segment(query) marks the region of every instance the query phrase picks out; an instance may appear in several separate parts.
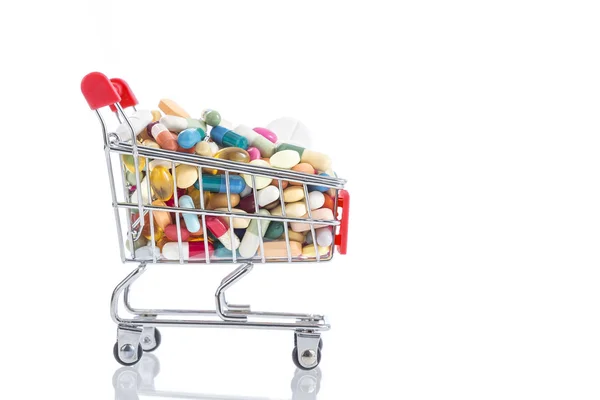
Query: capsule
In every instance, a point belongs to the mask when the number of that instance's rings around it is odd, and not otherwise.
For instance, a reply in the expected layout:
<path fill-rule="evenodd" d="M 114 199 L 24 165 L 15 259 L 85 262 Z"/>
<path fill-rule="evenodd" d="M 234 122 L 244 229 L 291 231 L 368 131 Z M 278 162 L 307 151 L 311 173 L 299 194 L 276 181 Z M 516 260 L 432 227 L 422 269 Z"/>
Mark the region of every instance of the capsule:
<path fill-rule="evenodd" d="M 196 214 L 187 213 L 183 213 L 183 217 L 186 225 L 187 230 L 192 233 L 200 232 L 201 226 L 199 219 L 199 216 Z M 188 195 L 184 195 L 179 198 L 179 207 L 184 208 L 194 209 L 194 203 L 192 198 Z"/>
<path fill-rule="evenodd" d="M 174 184 L 173 178 L 167 167 L 159 166 L 152 169 L 150 175 L 150 183 L 153 191 L 157 198 L 166 201 L 170 199 L 173 195 L 174 187 L 173 182 Z"/>
<path fill-rule="evenodd" d="M 272 131 L 266 128 L 258 127 L 254 127 L 253 130 L 273 143 L 276 143 L 278 139 L 277 135 Z"/>
<path fill-rule="evenodd" d="M 177 225 L 175 224 L 171 224 L 166 227 L 164 232 L 167 238 L 171 241 L 178 241 Z M 189 237 L 190 237 L 190 233 L 186 227 L 180 225 L 180 231 L 181 241 L 183 242 L 188 241 Z"/>
<path fill-rule="evenodd" d="M 227 193 L 226 180 L 226 175 L 202 175 L 202 181 L 203 189 L 210 192 L 217 193 Z M 229 188 L 231 194 L 238 194 L 242 192 L 246 186 L 246 184 L 243 178 L 237 175 L 229 175 Z M 199 182 L 197 180 L 194 184 L 195 189 L 199 189 Z"/>
<path fill-rule="evenodd" d="M 260 151 L 255 147 L 249 147 L 247 150 L 248 153 L 250 157 L 250 160 L 254 160 L 262 158 L 261 157 Z"/>
<path fill-rule="evenodd" d="M 245 150 L 241 148 L 235 147 L 227 147 L 218 151 L 214 154 L 214 158 L 245 163 L 250 163 L 250 157 L 249 153 Z M 217 174 L 219 170 L 214 169 L 208 171 L 213 174 Z"/>
<path fill-rule="evenodd" d="M 267 230 L 264 236 L 267 239 L 275 240 L 282 236 L 284 233 L 284 227 L 283 222 L 279 221 L 271 221 Z"/>
<path fill-rule="evenodd" d="M 178 133 L 187 129 L 195 129 L 199 128 L 206 132 L 206 122 L 191 118 L 184 118 L 176 116 L 171 115 L 167 115 L 160 118 L 160 123 L 167 127 L 168 130 L 175 133 Z"/>
<path fill-rule="evenodd" d="M 151 130 L 152 135 L 161 148 L 167 150 L 176 151 L 178 147 L 177 141 L 171 133 L 164 125 L 159 123 L 153 126 Z"/>
<path fill-rule="evenodd" d="M 189 128 L 180 132 L 177 138 L 177 142 L 180 147 L 184 149 L 191 149 L 191 152 L 194 152 L 194 148 L 196 144 L 202 141 L 206 137 L 205 131 L 200 128 Z"/>
<path fill-rule="evenodd" d="M 239 251 L 241 256 L 246 258 L 253 257 L 259 247 L 261 239 L 265 234 L 268 228 L 270 221 L 268 220 L 263 220 L 253 219 L 250 223 L 242 239 L 241 243 L 239 247 Z M 268 211 L 263 209 L 258 211 L 260 215 L 271 215 Z M 261 231 L 259 236 L 258 227 L 260 222 Z"/>
<path fill-rule="evenodd" d="M 146 128 L 148 124 L 152 123 L 153 119 L 152 112 L 149 110 L 139 110 L 127 118 L 133 128 L 136 137 Z M 131 131 L 126 121 L 117 126 L 116 133 L 121 141 L 126 141 L 132 139 Z"/>
<path fill-rule="evenodd" d="M 232 237 L 229 227 L 224 223 L 218 217 L 212 216 L 206 216 L 206 225 L 209 232 L 213 234 L 228 250 L 237 249 L 240 244 L 239 238 L 234 234 Z"/>
<path fill-rule="evenodd" d="M 302 147 L 286 143 L 280 143 L 277 148 L 277 151 L 289 150 L 293 150 L 297 152 L 300 156 L 302 163 L 308 163 L 318 170 L 325 171 L 331 168 L 331 161 L 330 157 L 324 154 L 310 150 L 306 149 Z"/>
<path fill-rule="evenodd" d="M 205 244 L 202 240 L 195 242 L 182 242 L 181 244 L 183 260 L 203 259 L 206 258 L 206 251 L 205 246 L 208 246 L 209 257 L 213 255 L 214 247 L 211 242 Z M 179 242 L 170 242 L 165 244 L 162 250 L 162 255 L 168 260 L 179 260 Z"/>
<path fill-rule="evenodd" d="M 164 211 L 160 211 L 154 210 L 152 214 L 154 219 L 155 231 L 157 226 L 163 233 L 167 226 L 173 223 L 172 217 L 170 212 Z M 165 201 L 160 200 L 153 200 L 152 205 L 160 207 L 166 207 Z"/>
<path fill-rule="evenodd" d="M 214 126 L 210 132 L 210 136 L 213 141 L 218 145 L 222 147 L 237 147 L 241 148 L 245 150 L 248 148 L 248 140 L 244 137 L 222 126 Z"/>
<path fill-rule="evenodd" d="M 206 109 L 201 112 L 201 117 L 205 122 L 207 124 L 214 127 L 218 126 L 221 122 L 221 117 L 219 113 L 215 110 L 210 109 Z"/>
<path fill-rule="evenodd" d="M 271 157 L 275 151 L 276 145 L 271 142 L 267 139 L 249 127 L 245 125 L 238 125 L 234 130 L 234 132 L 248 140 L 247 141 L 249 146 L 256 147 L 260 152 L 262 157 Z"/>

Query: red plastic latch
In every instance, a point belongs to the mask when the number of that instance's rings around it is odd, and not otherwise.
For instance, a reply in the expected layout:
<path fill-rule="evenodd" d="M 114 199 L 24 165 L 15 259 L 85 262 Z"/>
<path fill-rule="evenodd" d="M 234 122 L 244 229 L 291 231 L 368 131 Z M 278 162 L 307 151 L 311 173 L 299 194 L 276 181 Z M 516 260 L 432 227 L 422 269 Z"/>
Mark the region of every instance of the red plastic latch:
<path fill-rule="evenodd" d="M 99 72 L 93 72 L 86 75 L 81 82 L 81 90 L 88 104 L 92 110 L 96 110 L 100 108 L 120 102 L 121 98 L 111 81 L 103 74 Z"/>
<path fill-rule="evenodd" d="M 121 98 L 120 104 L 123 109 L 137 105 L 138 101 L 128 84 L 123 80 L 119 78 L 111 78 L 110 81 L 113 85 Z M 114 105 L 110 105 L 111 111 L 116 112 L 116 108 Z"/>
<path fill-rule="evenodd" d="M 350 197 L 349 192 L 345 190 L 340 190 L 338 194 L 338 200 L 337 207 L 342 209 L 341 216 L 341 219 L 339 213 L 337 217 L 340 221 L 339 232 L 335 237 L 335 244 L 339 253 L 342 254 L 346 254 L 347 252 L 348 229 L 349 219 Z"/>

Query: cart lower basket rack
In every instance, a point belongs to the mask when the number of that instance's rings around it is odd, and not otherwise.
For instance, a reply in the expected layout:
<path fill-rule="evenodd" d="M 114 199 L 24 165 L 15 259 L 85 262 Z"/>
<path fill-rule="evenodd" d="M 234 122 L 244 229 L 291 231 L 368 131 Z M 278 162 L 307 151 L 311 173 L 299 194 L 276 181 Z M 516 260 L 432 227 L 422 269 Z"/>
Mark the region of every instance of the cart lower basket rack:
<path fill-rule="evenodd" d="M 335 248 L 343 255 L 346 251 L 349 210 L 349 193 L 343 189 L 346 180 L 334 177 L 308 174 L 144 146 L 137 142 L 132 120 L 123 109 L 135 108 L 137 101 L 126 82 L 118 78 L 109 79 L 99 72 L 93 72 L 82 78 L 81 89 L 91 109 L 95 111 L 101 124 L 120 251 L 122 261 L 140 264 L 113 290 L 111 301 L 111 316 L 118 325 L 114 354 L 117 361 L 124 365 L 133 365 L 141 359 L 143 353 L 155 350 L 161 344 L 161 334 L 156 327 L 211 327 L 294 330 L 293 360 L 297 367 L 307 370 L 315 368 L 320 362 L 322 345 L 321 332 L 329 330 L 330 326 L 323 315 L 313 314 L 253 311 L 249 305 L 230 304 L 226 300 L 225 291 L 249 273 L 255 263 L 268 263 L 325 262 L 333 258 Z M 215 293 L 215 310 L 207 310 L 133 308 L 130 302 L 130 287 L 151 264 L 214 264 L 231 263 L 240 265 L 223 279 Z M 231 179 L 238 174 L 252 182 L 252 194 L 257 200 L 256 179 L 269 179 L 279 190 L 280 214 L 261 212 L 257 201 L 254 213 L 240 213 L 235 211 L 231 201 Z M 231 240 L 235 237 L 234 220 L 240 218 L 254 220 L 258 233 L 258 249 L 253 257 L 241 257 L 236 250 L 217 254 L 213 250 L 210 224 L 216 220 L 224 221 L 229 225 L 226 232 L 220 232 Z M 153 191 L 149 178 L 153 165 L 167 166 L 173 174 L 173 194 L 171 203 L 153 201 Z M 183 207 L 179 202 L 177 173 L 183 168 L 197 170 L 198 203 L 192 207 Z M 203 186 L 203 176 L 217 171 L 224 176 L 227 206 L 216 210 L 208 205 Z M 334 200 L 331 219 L 316 219 L 312 217 L 309 202 L 309 192 L 312 186 L 325 187 Z M 286 181 L 303 188 L 307 214 L 299 218 L 286 216 L 283 188 Z M 267 252 L 268 241 L 263 238 L 264 223 L 282 223 L 284 230 L 279 242 L 285 244 L 283 252 Z M 182 238 L 180 216 L 194 215 L 199 218 L 204 236 L 200 238 Z M 176 226 L 177 240 L 169 243 L 170 253 L 159 251 L 165 240 L 155 221 L 161 218 L 170 218 Z M 312 251 L 299 252 L 287 224 L 302 224 L 313 247 Z M 122 127 L 128 128 L 129 135 L 121 135 L 109 131 L 105 118 L 100 111 L 109 106 Z M 318 247 L 315 232 L 317 228 L 329 228 L 335 240 L 328 248 Z M 120 300 L 128 315 L 124 316 L 119 313 Z"/>

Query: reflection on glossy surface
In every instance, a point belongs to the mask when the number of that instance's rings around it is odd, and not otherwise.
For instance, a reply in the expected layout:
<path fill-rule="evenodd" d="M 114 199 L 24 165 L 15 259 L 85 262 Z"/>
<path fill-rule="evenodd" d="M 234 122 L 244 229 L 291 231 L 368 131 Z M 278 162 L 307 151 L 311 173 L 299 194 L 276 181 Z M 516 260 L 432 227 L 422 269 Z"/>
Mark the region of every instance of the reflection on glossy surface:
<path fill-rule="evenodd" d="M 164 391 L 155 388 L 154 379 L 160 372 L 160 361 L 154 354 L 145 353 L 141 360 L 134 367 L 122 367 L 115 371 L 113 378 L 113 384 L 116 400 L 137 400 L 142 396 L 153 396 L 181 399 L 213 400 L 217 399 L 224 400 L 267 400 L 260 397 L 238 396 L 228 396 L 227 393 L 213 394 L 188 393 L 172 391 Z M 291 381 L 292 400 L 315 400 L 320 389 L 321 375 L 320 369 L 318 367 L 310 371 L 296 370 Z"/>

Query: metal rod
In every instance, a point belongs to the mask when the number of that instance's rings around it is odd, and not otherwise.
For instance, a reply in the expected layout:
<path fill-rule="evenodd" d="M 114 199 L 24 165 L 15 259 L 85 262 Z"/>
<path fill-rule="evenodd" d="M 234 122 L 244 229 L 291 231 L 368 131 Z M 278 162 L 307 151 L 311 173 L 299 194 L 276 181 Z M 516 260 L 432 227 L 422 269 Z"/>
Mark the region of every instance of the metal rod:
<path fill-rule="evenodd" d="M 201 167 L 198 167 L 199 183 L 199 188 L 200 206 L 202 210 L 201 214 L 203 229 L 203 239 L 205 251 L 205 260 L 207 264 L 211 263 L 208 245 L 208 234 L 206 224 L 205 203 L 202 178 L 203 178 L 203 172 Z"/>
<path fill-rule="evenodd" d="M 292 263 L 291 262 L 292 257 L 291 256 L 291 249 L 289 236 L 288 225 L 286 221 L 284 224 L 284 231 L 285 237 L 288 262 Z M 285 205 L 283 193 L 282 182 L 279 178 L 278 183 L 280 194 L 280 199 L 282 215 L 285 219 L 286 216 Z"/>
<path fill-rule="evenodd" d="M 309 195 L 308 190 L 306 184 L 302 184 L 303 188 L 305 197 L 305 199 L 307 210 L 308 217 L 310 221 L 310 228 L 313 241 L 313 245 L 315 250 L 317 263 L 318 262 L 320 261 L 320 256 L 317 243 L 316 242 L 316 237 L 314 225 L 312 218 L 312 214 L 309 201 Z"/>
<path fill-rule="evenodd" d="M 165 207 L 152 205 L 145 207 L 149 210 L 173 212 L 186 213 L 199 215 L 218 216 L 227 217 L 232 216 L 238 218 L 255 219 L 259 219 L 272 221 L 291 222 L 296 222 L 307 223 L 306 218 L 287 217 L 272 215 L 266 215 L 258 214 L 260 215 L 236 213 L 214 210 L 199 210 L 170 207 Z M 320 225 L 336 226 L 340 225 L 340 221 L 336 220 L 315 220 L 313 222 Z M 134 209 L 138 207 L 135 204 L 118 202 L 116 207 Z"/>
<path fill-rule="evenodd" d="M 232 172 L 243 174 L 253 174 L 263 176 L 274 179 L 281 179 L 293 182 L 324 186 L 335 189 L 343 189 L 346 180 L 340 178 L 336 178 L 298 172 L 290 170 L 277 169 L 270 167 L 265 167 L 221 159 L 204 157 L 198 155 L 178 152 L 142 146 L 138 148 L 138 154 L 155 159 L 163 159 L 169 161 L 175 161 L 180 164 L 185 164 L 220 170 L 228 170 Z M 128 143 L 120 142 L 109 145 L 112 152 L 123 154 L 132 154 L 132 145 Z"/>
<path fill-rule="evenodd" d="M 118 241 L 121 260 L 124 262 L 126 258 L 121 225 L 119 211 L 118 207 L 116 205 L 117 201 L 114 177 L 114 172 L 111 159 L 110 151 L 108 145 L 108 140 L 106 124 L 101 114 L 98 110 L 94 110 L 101 124 L 104 142 L 104 150 L 110 185 L 113 208 L 117 230 Z"/>
<path fill-rule="evenodd" d="M 261 222 L 257 218 L 258 228 L 259 240 L 259 244 L 261 255 L 261 259 L 262 263 L 266 263 L 265 262 L 264 243 L 262 231 L 262 226 Z M 257 196 L 256 182 L 255 175 L 251 175 L 253 193 L 255 205 L 255 214 L 258 215 L 259 213 L 258 194 Z"/>
<path fill-rule="evenodd" d="M 236 263 L 237 254 L 237 248 L 234 248 L 234 237 L 236 237 L 234 231 L 233 223 L 233 219 L 231 215 L 229 217 L 230 227 L 229 225 L 230 231 L 230 243 L 232 255 L 232 259 L 233 263 Z M 228 212 L 231 213 L 230 185 L 229 176 L 229 171 L 225 170 L 226 187 L 226 191 L 227 203 Z"/>
<path fill-rule="evenodd" d="M 179 212 L 176 212 L 176 227 L 177 231 L 178 247 L 179 260 L 182 265 L 183 263 L 183 255 L 182 244 Z M 179 207 L 178 203 L 177 182 L 176 170 L 176 166 L 175 162 L 172 162 L 172 171 L 174 191 L 173 195 L 175 208 Z"/>

